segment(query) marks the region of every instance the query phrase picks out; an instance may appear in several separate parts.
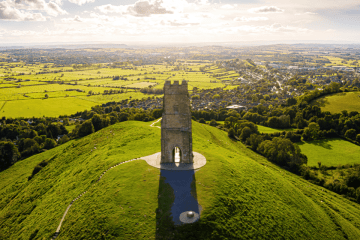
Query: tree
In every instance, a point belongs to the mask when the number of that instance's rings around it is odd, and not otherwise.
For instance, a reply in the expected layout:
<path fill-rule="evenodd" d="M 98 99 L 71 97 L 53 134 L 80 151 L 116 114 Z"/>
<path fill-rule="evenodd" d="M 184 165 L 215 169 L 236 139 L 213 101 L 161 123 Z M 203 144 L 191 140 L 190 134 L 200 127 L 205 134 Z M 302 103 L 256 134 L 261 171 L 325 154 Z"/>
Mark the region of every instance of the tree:
<path fill-rule="evenodd" d="M 225 128 L 231 129 L 229 128 L 235 128 L 235 124 L 237 123 L 238 118 L 232 116 L 227 118 L 226 117 L 224 124 Z"/>
<path fill-rule="evenodd" d="M 103 128 L 102 119 L 102 118 L 99 114 L 95 114 L 92 118 L 91 121 L 93 126 L 95 130 L 96 131 L 97 131 Z M 88 135 L 87 133 L 86 135 Z"/>
<path fill-rule="evenodd" d="M 356 139 L 356 141 L 360 143 L 360 134 L 357 134 Z"/>
<path fill-rule="evenodd" d="M 320 128 L 319 124 L 315 123 L 316 122 L 311 122 L 304 130 L 304 135 L 303 133 L 304 140 L 318 139 L 320 135 Z"/>
<path fill-rule="evenodd" d="M 48 98 L 48 94 L 45 94 L 45 98 Z"/>
<path fill-rule="evenodd" d="M 360 174 L 358 173 L 354 173 L 346 177 L 345 181 L 347 186 L 350 187 L 354 187 L 355 189 L 359 187 L 360 187 Z"/>
<path fill-rule="evenodd" d="M 211 126 L 216 127 L 218 124 L 215 119 L 212 119 L 209 124 Z"/>
<path fill-rule="evenodd" d="M 285 138 L 291 139 L 289 140 L 293 142 L 293 143 L 300 142 L 301 140 L 301 135 L 299 134 L 297 134 L 291 131 L 288 131 L 287 133 L 286 131 Z"/>
<path fill-rule="evenodd" d="M 18 150 L 15 145 L 11 142 L 0 141 L 0 169 L 4 169 L 10 166 L 16 162 L 20 157 L 21 156 Z"/>
<path fill-rule="evenodd" d="M 56 141 L 50 138 L 46 138 L 44 143 L 44 147 L 42 148 L 49 149 L 53 148 L 58 144 L 55 142 Z"/>
<path fill-rule="evenodd" d="M 294 98 L 288 98 L 286 102 L 287 102 L 287 105 L 292 106 L 290 105 L 295 105 L 297 102 L 298 101 Z"/>
<path fill-rule="evenodd" d="M 154 109 L 152 113 L 152 116 L 156 119 L 160 118 L 162 116 L 163 110 L 164 109 Z"/>
<path fill-rule="evenodd" d="M 51 132 L 51 135 L 54 137 L 52 138 L 56 138 L 59 135 L 61 134 L 61 130 L 58 124 L 54 123 L 51 123 L 51 125 L 50 123 L 46 129 L 48 133 Z"/>
<path fill-rule="evenodd" d="M 243 142 L 244 141 L 253 133 L 249 127 L 244 127 L 241 131 L 240 138 Z"/>
<path fill-rule="evenodd" d="M 199 121 L 199 123 L 206 123 L 205 119 L 204 118 L 200 118 Z"/>
<path fill-rule="evenodd" d="M 194 100 L 200 100 L 200 96 L 199 95 L 195 95 L 191 97 L 193 101 Z"/>
<path fill-rule="evenodd" d="M 358 203 L 360 203 L 360 188 L 359 186 L 356 190 L 356 198 Z"/>
<path fill-rule="evenodd" d="M 21 154 L 23 157 L 27 157 L 39 152 L 40 151 L 40 147 L 37 141 L 33 139 L 28 138 L 24 140 L 23 140 L 22 144 L 21 149 L 23 149 L 21 153 Z"/>
<path fill-rule="evenodd" d="M 344 136 L 347 138 L 349 138 L 353 140 L 355 140 L 356 136 L 356 130 L 354 129 L 350 129 L 346 131 Z"/>
<path fill-rule="evenodd" d="M 293 143 L 289 139 L 278 137 L 276 137 L 271 140 L 265 140 L 258 146 L 257 150 L 271 161 L 281 165 L 287 165 L 293 167 L 299 166 L 307 163 L 307 157 L 303 154 L 302 154 L 300 149 L 298 145 Z"/>
<path fill-rule="evenodd" d="M 80 125 L 79 129 L 78 130 L 77 134 L 79 137 L 83 137 L 88 135 L 94 132 L 95 132 L 95 130 L 91 120 L 88 120 L 86 121 Z"/>
<path fill-rule="evenodd" d="M 235 136 L 235 132 L 233 128 L 230 128 L 228 132 L 228 137 L 230 138 L 234 138 Z"/>
<path fill-rule="evenodd" d="M 246 139 L 246 144 L 250 145 L 252 150 L 256 151 L 256 150 L 261 142 L 263 141 L 263 137 L 260 135 L 254 133 L 252 134 L 251 134 L 249 138 Z"/>
<path fill-rule="evenodd" d="M 71 139 L 66 135 L 65 135 L 59 139 L 58 143 L 61 144 L 65 143 Z"/>

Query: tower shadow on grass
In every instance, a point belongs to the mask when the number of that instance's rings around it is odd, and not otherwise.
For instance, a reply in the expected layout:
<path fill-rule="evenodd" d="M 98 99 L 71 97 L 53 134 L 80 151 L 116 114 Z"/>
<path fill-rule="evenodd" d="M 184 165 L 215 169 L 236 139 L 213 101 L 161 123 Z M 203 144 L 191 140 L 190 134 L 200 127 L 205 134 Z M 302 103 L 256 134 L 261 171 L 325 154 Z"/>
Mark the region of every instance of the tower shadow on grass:
<path fill-rule="evenodd" d="M 194 170 L 167 170 L 161 169 L 158 194 L 158 207 L 156 211 L 156 239 L 174 239 L 179 235 L 177 227 L 183 224 L 179 218 L 181 213 L 188 211 L 193 211 L 200 215 L 201 207 L 198 203 L 197 198 L 195 172 Z"/>

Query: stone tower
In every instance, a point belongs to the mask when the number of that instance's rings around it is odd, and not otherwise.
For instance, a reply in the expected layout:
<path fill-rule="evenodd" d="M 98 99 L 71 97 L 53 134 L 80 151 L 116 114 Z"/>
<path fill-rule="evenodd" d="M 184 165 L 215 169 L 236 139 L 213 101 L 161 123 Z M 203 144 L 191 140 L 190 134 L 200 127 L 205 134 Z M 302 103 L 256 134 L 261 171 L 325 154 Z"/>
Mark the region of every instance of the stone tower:
<path fill-rule="evenodd" d="M 174 81 L 173 85 L 169 80 L 165 82 L 164 88 L 163 109 L 164 109 L 161 122 L 161 163 L 175 163 L 175 147 L 179 148 L 180 152 L 180 163 L 193 163 L 192 144 L 192 128 L 190 106 L 190 102 L 188 92 L 188 86 L 187 82 L 183 80 L 181 85 L 179 85 L 179 81 Z"/>

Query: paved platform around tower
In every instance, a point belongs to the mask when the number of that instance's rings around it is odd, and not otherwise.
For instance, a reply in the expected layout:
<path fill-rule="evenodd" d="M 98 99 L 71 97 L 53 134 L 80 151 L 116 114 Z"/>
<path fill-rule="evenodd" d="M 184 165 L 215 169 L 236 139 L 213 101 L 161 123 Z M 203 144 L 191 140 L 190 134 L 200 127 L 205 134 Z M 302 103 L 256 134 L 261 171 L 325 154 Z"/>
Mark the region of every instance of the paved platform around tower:
<path fill-rule="evenodd" d="M 202 167 L 206 164 L 206 159 L 202 154 L 195 152 L 193 152 L 194 157 L 193 158 L 194 162 L 189 164 L 187 163 L 161 163 L 161 152 L 157 152 L 159 153 L 139 158 L 144 160 L 150 165 L 157 168 L 167 170 L 193 170 L 198 169 Z"/>

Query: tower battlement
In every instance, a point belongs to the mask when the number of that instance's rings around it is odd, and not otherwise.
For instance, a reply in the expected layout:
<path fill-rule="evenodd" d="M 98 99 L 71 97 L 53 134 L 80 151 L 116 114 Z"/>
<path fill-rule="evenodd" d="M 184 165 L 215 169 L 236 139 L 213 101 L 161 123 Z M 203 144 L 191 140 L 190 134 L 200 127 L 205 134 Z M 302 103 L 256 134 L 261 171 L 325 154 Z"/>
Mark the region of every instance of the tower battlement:
<path fill-rule="evenodd" d="M 172 81 L 166 81 L 164 85 L 164 92 L 165 94 L 165 90 L 168 94 L 184 94 L 188 95 L 188 85 L 187 81 L 183 80 L 181 85 L 180 86 L 179 81 L 174 81 L 172 85 L 171 82 Z"/>

